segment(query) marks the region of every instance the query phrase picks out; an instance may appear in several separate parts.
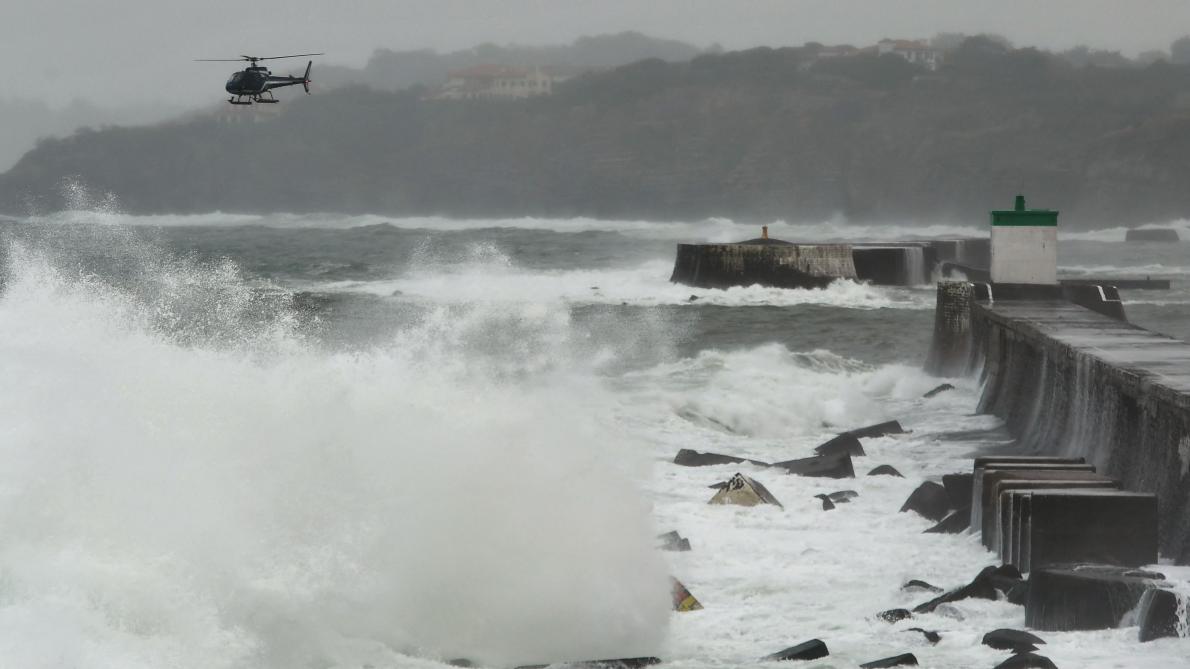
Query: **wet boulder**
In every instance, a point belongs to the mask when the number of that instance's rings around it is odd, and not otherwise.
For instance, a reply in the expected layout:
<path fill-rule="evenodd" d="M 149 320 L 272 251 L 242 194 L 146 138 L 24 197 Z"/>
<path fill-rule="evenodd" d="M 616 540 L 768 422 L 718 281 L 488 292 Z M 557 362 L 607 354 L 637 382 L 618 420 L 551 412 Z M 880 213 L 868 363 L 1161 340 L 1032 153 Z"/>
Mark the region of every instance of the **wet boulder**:
<path fill-rule="evenodd" d="M 832 492 L 827 495 L 834 503 L 848 503 L 859 496 L 859 492 L 852 490 L 842 490 L 840 491 Z"/>
<path fill-rule="evenodd" d="M 774 467 L 784 468 L 788 473 L 807 477 L 854 478 L 854 470 L 851 458 L 847 453 L 838 453 L 831 455 L 814 456 L 774 463 Z"/>
<path fill-rule="evenodd" d="M 730 480 L 713 485 L 718 490 L 708 504 L 731 504 L 745 506 L 754 506 L 762 504 L 770 504 L 783 508 L 782 504 L 759 482 L 740 473 L 736 473 Z"/>
<path fill-rule="evenodd" d="M 822 508 L 824 511 L 836 509 L 835 503 L 831 500 L 829 496 L 824 494 L 818 494 L 813 497 L 817 498 L 821 500 Z"/>
<path fill-rule="evenodd" d="M 1020 573 L 1011 564 L 998 567 L 987 566 L 967 585 L 939 596 L 914 608 L 914 613 L 932 612 L 941 604 L 969 598 L 977 598 L 994 600 L 998 598 L 998 593 L 1006 593 L 1022 580 Z"/>
<path fill-rule="evenodd" d="M 901 586 L 901 590 L 906 591 L 917 591 L 922 590 L 934 593 L 940 593 L 944 591 L 943 588 L 938 587 L 922 580 L 912 579 Z"/>
<path fill-rule="evenodd" d="M 1158 588 L 1148 588 L 1141 597 L 1138 608 L 1137 621 L 1139 629 L 1138 638 L 1141 643 L 1164 637 L 1178 637 L 1179 616 L 1178 615 L 1179 603 L 1177 594 L 1169 590 Z"/>
<path fill-rule="evenodd" d="M 917 658 L 911 653 L 906 653 L 895 656 L 860 664 L 861 669 L 878 669 L 902 666 L 918 666 Z"/>
<path fill-rule="evenodd" d="M 939 385 L 927 392 L 921 397 L 926 398 L 932 398 L 946 391 L 952 390 L 956 387 L 948 383 L 944 383 Z"/>
<path fill-rule="evenodd" d="M 580 661 L 520 666 L 515 669 L 637 669 L 641 667 L 656 665 L 662 663 L 658 657 L 636 657 L 630 658 Z"/>
<path fill-rule="evenodd" d="M 858 438 L 851 434 L 847 433 L 843 433 L 816 447 L 814 450 L 817 455 L 834 455 L 842 453 L 853 456 L 862 456 L 866 455 L 862 445 Z"/>
<path fill-rule="evenodd" d="M 884 464 L 876 467 L 869 471 L 867 475 L 870 476 L 881 476 L 883 475 L 904 478 L 900 472 L 890 465 Z"/>
<path fill-rule="evenodd" d="M 796 660 L 801 661 L 819 659 L 829 655 L 829 651 L 825 643 L 818 639 L 813 639 L 761 658 L 765 661 L 785 661 Z"/>
<path fill-rule="evenodd" d="M 1025 625 L 1031 629 L 1049 631 L 1097 630 L 1117 627 L 1127 613 L 1137 606 L 1145 591 L 1157 583 L 1159 574 L 1103 565 L 1078 565 L 1037 569 L 1030 573 L 1025 604 Z"/>
<path fill-rule="evenodd" d="M 678 465 L 692 467 L 710 466 L 715 465 L 749 463 L 757 466 L 768 467 L 768 463 L 728 455 L 706 452 L 700 452 L 689 449 L 680 449 L 673 462 Z"/>
<path fill-rule="evenodd" d="M 1025 631 L 1003 628 L 986 633 L 982 639 L 982 644 L 998 650 L 1008 650 L 1015 654 L 1034 651 L 1037 645 L 1044 645 L 1045 641 L 1035 635 Z"/>
<path fill-rule="evenodd" d="M 952 508 L 957 509 L 968 508 L 972 505 L 973 473 L 953 473 L 942 476 L 942 481 Z"/>
<path fill-rule="evenodd" d="M 673 611 L 684 612 L 699 610 L 703 608 L 701 604 L 686 587 L 685 585 L 675 578 L 671 578 L 671 591 L 673 607 Z"/>
<path fill-rule="evenodd" d="M 906 432 L 898 421 L 893 420 L 856 429 L 850 430 L 846 433 L 858 438 L 874 438 L 881 437 L 893 434 L 904 434 Z"/>
<path fill-rule="evenodd" d="M 921 484 L 909 497 L 900 509 L 901 512 L 912 511 L 933 521 L 941 521 L 950 512 L 949 499 L 943 486 L 933 482 L 928 481 Z"/>
<path fill-rule="evenodd" d="M 935 533 L 956 534 L 961 533 L 968 529 L 970 524 L 970 507 L 965 507 L 953 512 L 934 526 L 923 531 L 923 533 Z"/>
<path fill-rule="evenodd" d="M 691 550 L 691 546 L 689 540 L 683 537 L 676 531 L 672 531 L 657 536 L 661 543 L 659 546 L 660 550 L 685 552 Z"/>
<path fill-rule="evenodd" d="M 899 608 L 895 609 L 890 609 L 876 614 L 876 617 L 888 623 L 894 623 L 912 617 L 912 613 L 908 610 L 903 608 Z"/>
<path fill-rule="evenodd" d="M 936 631 L 926 630 L 922 628 L 915 627 L 913 628 L 908 628 L 906 631 L 920 632 L 930 644 L 937 644 L 942 638 L 940 634 Z"/>
<path fill-rule="evenodd" d="M 1048 658 L 1035 653 L 1029 652 L 1015 655 L 995 666 L 995 669 L 1057 669 L 1056 665 Z"/>

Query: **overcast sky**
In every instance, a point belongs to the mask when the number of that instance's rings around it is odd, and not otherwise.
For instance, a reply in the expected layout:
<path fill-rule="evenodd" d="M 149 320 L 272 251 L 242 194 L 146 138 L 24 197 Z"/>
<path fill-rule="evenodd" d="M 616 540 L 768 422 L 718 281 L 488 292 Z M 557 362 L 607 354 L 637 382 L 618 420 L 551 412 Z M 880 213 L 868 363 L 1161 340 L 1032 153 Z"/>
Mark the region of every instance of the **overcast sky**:
<path fill-rule="evenodd" d="M 375 47 L 402 49 L 431 47 L 446 51 L 485 42 L 539 44 L 568 42 L 579 36 L 633 30 L 705 46 L 716 42 L 730 49 L 761 45 L 798 45 L 807 42 L 869 44 L 883 37 L 928 37 L 941 31 L 1002 33 L 1018 44 L 1064 49 L 1081 43 L 1128 53 L 1167 47 L 1173 39 L 1190 31 L 1190 0 L 753 0 L 301 0 L 119 0 L 6 0 L 0 15 L 0 52 L 5 86 L 0 96 L 41 98 L 60 105 L 77 96 L 108 105 L 165 101 L 190 105 L 222 99 L 222 85 L 234 64 L 194 63 L 192 59 L 326 50 L 324 62 L 360 66 Z"/>

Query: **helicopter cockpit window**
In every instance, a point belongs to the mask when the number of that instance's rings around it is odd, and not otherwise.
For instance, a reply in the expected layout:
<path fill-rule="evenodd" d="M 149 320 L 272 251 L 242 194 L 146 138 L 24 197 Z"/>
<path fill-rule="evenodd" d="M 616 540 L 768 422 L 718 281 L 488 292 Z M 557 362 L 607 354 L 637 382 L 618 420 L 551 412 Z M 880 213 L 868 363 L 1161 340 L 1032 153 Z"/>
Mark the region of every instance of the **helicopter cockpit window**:
<path fill-rule="evenodd" d="M 229 84 L 234 84 L 239 83 L 243 76 L 243 72 L 239 72 L 232 74 L 227 83 Z"/>

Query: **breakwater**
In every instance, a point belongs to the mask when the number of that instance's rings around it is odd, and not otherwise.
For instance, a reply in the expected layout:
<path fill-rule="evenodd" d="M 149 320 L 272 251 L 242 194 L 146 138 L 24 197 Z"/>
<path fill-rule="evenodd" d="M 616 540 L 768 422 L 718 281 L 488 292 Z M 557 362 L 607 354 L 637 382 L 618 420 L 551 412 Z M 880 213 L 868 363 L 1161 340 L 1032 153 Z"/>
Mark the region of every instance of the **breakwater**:
<path fill-rule="evenodd" d="M 943 375 L 980 371 L 985 384 L 978 411 L 1000 416 L 1017 439 L 1021 453 L 1085 458 L 1100 473 L 1118 480 L 1123 488 L 1157 495 L 1160 554 L 1179 563 L 1190 563 L 1190 344 L 1141 328 L 1122 319 L 1122 308 L 1109 292 L 1097 286 L 1079 286 L 1078 305 L 1060 292 L 1071 287 L 1011 287 L 955 282 L 939 284 L 934 343 L 926 369 Z"/>

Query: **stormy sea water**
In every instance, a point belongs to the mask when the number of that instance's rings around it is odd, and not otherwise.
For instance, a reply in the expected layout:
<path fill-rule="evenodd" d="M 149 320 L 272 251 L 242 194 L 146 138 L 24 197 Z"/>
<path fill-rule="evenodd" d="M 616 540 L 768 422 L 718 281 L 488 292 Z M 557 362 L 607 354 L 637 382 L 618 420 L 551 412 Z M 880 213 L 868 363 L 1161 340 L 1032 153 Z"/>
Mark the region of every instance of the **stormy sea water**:
<path fill-rule="evenodd" d="M 992 628 L 1023 626 L 1023 609 L 1003 601 L 964 600 L 894 625 L 872 618 L 877 611 L 921 603 L 900 584 L 917 577 L 947 588 L 963 584 L 994 558 L 971 536 L 921 534 L 931 522 L 896 510 L 922 479 L 969 468 L 971 453 L 1010 441 L 993 417 L 975 415 L 978 379 L 934 379 L 920 372 L 933 324 L 933 288 L 882 288 L 841 281 L 821 290 L 695 289 L 668 283 L 675 241 L 742 240 L 756 231 L 729 221 L 465 220 L 295 215 L 126 216 L 102 208 L 0 222 L 0 667 L 437 667 L 456 657 L 493 667 L 589 658 L 658 655 L 672 668 L 764 666 L 757 658 L 817 636 L 832 652 L 808 667 L 846 667 L 907 651 L 930 667 L 991 667 L 1007 656 L 978 642 Z M 1171 278 L 1172 291 L 1124 293 L 1130 317 L 1143 326 L 1190 338 L 1190 256 L 1176 244 L 1124 244 L 1122 229 L 1065 235 L 1059 249 L 1063 275 Z M 855 480 L 801 478 L 743 466 L 680 469 L 669 462 L 680 447 L 768 460 L 799 458 L 834 432 L 896 418 L 912 433 L 866 441 Z M 1163 639 L 1139 645 L 1134 626 L 1102 632 L 1046 633 L 1043 652 L 1062 667 L 1189 667 L 1190 639 Z M 980 234 L 971 226 L 851 226 L 829 223 L 770 226 L 773 236 L 796 240 L 893 239 Z M 786 508 L 708 507 L 709 486 L 739 470 L 761 479 Z M 689 614 L 670 611 L 669 575 L 683 581 L 706 608 Z M 655 536 L 672 529 L 691 539 L 693 552 L 660 553 Z M 815 494 L 854 488 L 860 497 L 825 514 Z M 907 478 L 862 476 L 878 464 L 892 464 Z M 938 630 L 943 640 L 932 646 L 909 626 Z M 958 387 L 929 400 L 921 395 L 944 380 Z"/>

